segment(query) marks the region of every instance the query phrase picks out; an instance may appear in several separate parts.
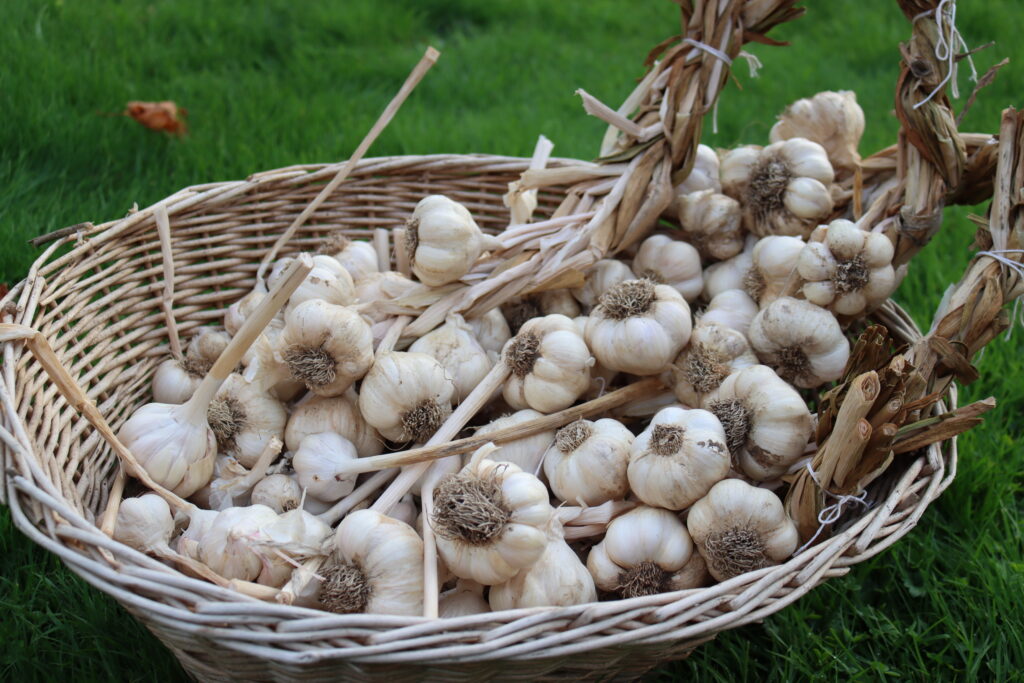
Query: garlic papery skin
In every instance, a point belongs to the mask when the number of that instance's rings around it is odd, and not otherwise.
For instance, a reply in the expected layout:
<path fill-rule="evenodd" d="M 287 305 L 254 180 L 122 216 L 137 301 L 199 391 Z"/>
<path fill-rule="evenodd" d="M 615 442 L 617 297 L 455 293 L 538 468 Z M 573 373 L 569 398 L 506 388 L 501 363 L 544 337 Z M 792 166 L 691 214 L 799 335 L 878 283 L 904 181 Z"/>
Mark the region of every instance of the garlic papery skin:
<path fill-rule="evenodd" d="M 730 459 L 724 430 L 718 419 L 708 411 L 696 409 L 688 410 L 677 407 L 667 407 L 657 413 L 647 428 L 632 443 L 628 467 L 628 486 L 640 500 L 647 504 L 672 510 L 683 510 L 707 493 L 714 484 L 727 476 L 730 466 Z"/>
<path fill-rule="evenodd" d="M 855 93 L 851 91 L 823 91 L 810 98 L 801 99 L 788 106 L 770 132 L 771 141 L 776 142 L 802 136 L 824 147 L 833 168 L 849 173 L 861 162 L 858 147 L 865 128 L 864 114 L 857 102 Z"/>
<path fill-rule="evenodd" d="M 653 235 L 645 239 L 641 244 L 633 261 L 631 268 L 638 278 L 647 279 L 659 284 L 669 285 L 675 289 L 689 302 L 697 299 L 703 287 L 702 265 L 700 255 L 695 247 L 689 243 L 673 239 L 665 235 Z"/>
<path fill-rule="evenodd" d="M 709 301 L 722 292 L 737 289 L 744 290 L 746 281 L 753 262 L 753 251 L 759 239 L 748 235 L 742 252 L 729 259 L 709 265 L 704 271 L 704 288 L 702 294 L 703 299 Z"/>
<path fill-rule="evenodd" d="M 299 506 L 302 495 L 301 487 L 292 477 L 285 474 L 278 473 L 265 477 L 254 486 L 250 496 L 250 503 L 267 506 L 279 514 L 295 509 Z"/>
<path fill-rule="evenodd" d="M 371 510 L 358 510 L 348 514 L 340 523 L 333 538 L 333 552 L 329 561 L 320 572 L 325 580 L 320 587 L 319 600 L 324 609 L 338 613 L 363 613 L 420 616 L 423 610 L 423 543 L 416 531 L 407 524 Z"/>
<path fill-rule="evenodd" d="M 291 459 L 297 482 L 308 494 L 323 502 L 336 502 L 353 490 L 357 475 L 349 471 L 346 467 L 358 458 L 355 446 L 347 439 L 335 433 L 326 432 L 305 436 Z"/>
<path fill-rule="evenodd" d="M 689 340 L 692 326 L 689 306 L 681 294 L 672 286 L 656 284 L 648 280 L 632 280 L 621 283 L 605 293 L 588 318 L 586 329 L 586 341 L 598 362 L 609 369 L 639 375 L 654 375 L 666 370 Z"/>
<path fill-rule="evenodd" d="M 153 553 L 159 556 L 165 555 L 170 551 L 169 542 L 174 532 L 174 521 L 168 504 L 159 495 L 149 493 L 136 498 L 128 498 L 122 501 L 117 514 L 113 535 L 114 539 L 144 553 Z"/>
<path fill-rule="evenodd" d="M 493 362 L 473 335 L 472 330 L 458 314 L 449 315 L 445 324 L 421 337 L 410 346 L 408 350 L 415 353 L 423 353 L 436 359 L 444 369 L 445 373 L 454 383 L 456 391 L 456 402 L 461 402 L 467 397 L 493 366 Z"/>
<path fill-rule="evenodd" d="M 353 281 L 347 270 L 331 256 L 320 254 L 312 257 L 313 268 L 289 299 L 287 309 L 289 311 L 303 302 L 313 299 L 319 299 L 342 307 L 356 302 L 356 295 Z M 291 256 L 277 260 L 267 280 L 268 286 L 272 288 L 280 276 L 291 262 Z"/>
<path fill-rule="evenodd" d="M 466 323 L 470 326 L 478 342 L 487 353 L 493 364 L 501 357 L 502 350 L 505 344 L 512 336 L 509 326 L 504 316 L 499 308 L 494 308 L 481 316 L 474 318 L 466 319 Z"/>
<path fill-rule="evenodd" d="M 552 490 L 561 500 L 580 505 L 598 505 L 607 501 L 624 498 L 629 488 L 626 471 L 634 435 L 617 420 L 606 418 L 595 421 L 577 420 L 557 430 L 554 442 L 544 456 L 543 467 Z"/>
<path fill-rule="evenodd" d="M 335 305 L 319 299 L 311 299 L 291 308 L 286 315 L 286 326 L 279 338 L 276 355 L 279 361 L 288 367 L 292 379 L 302 382 L 313 393 L 324 396 L 336 396 L 342 394 L 356 381 L 362 378 L 373 363 L 373 335 L 369 324 L 351 308 Z"/>
<path fill-rule="evenodd" d="M 207 421 L 216 438 L 220 452 L 234 456 L 244 467 L 251 468 L 273 438 L 282 439 L 288 417 L 284 405 L 256 385 L 245 380 L 241 375 L 232 374 L 226 380 L 207 410 Z"/>
<path fill-rule="evenodd" d="M 540 480 L 511 463 L 500 463 L 485 458 L 472 461 L 458 473 L 441 480 L 434 492 L 434 513 L 430 523 L 435 534 L 438 553 L 453 574 L 487 585 L 503 583 L 539 560 L 547 544 L 547 530 L 554 512 L 549 502 L 547 489 Z"/>
<path fill-rule="evenodd" d="M 759 481 L 770 480 L 780 475 L 802 456 L 812 433 L 812 420 L 809 410 L 798 392 L 766 366 L 756 365 L 736 372 L 725 379 L 717 390 L 705 398 L 704 407 L 716 416 L 724 429 L 727 447 L 733 461 L 747 476 Z"/>
<path fill-rule="evenodd" d="M 586 278 L 583 287 L 570 290 L 575 298 L 588 310 L 597 304 L 600 297 L 605 292 L 622 282 L 635 279 L 637 277 L 629 267 L 621 261 L 614 259 L 600 259 L 586 273 Z"/>
<path fill-rule="evenodd" d="M 698 578 L 689 563 L 693 552 L 693 544 L 685 526 L 674 513 L 663 509 L 645 506 L 640 506 L 611 521 L 604 539 L 590 550 L 587 560 L 587 567 L 594 579 L 597 588 L 617 594 L 623 598 L 631 598 L 696 587 L 699 583 L 693 583 Z"/>
<path fill-rule="evenodd" d="M 756 302 L 743 290 L 734 289 L 723 291 L 712 298 L 705 310 L 697 316 L 697 324 L 719 324 L 737 331 L 744 335 L 748 332 L 750 324 L 759 310 Z"/>
<path fill-rule="evenodd" d="M 817 229 L 798 257 L 798 272 L 805 282 L 802 292 L 807 300 L 841 315 L 860 316 L 882 304 L 898 285 L 892 262 L 894 251 L 892 243 L 884 234 L 863 231 L 850 221 L 839 219 Z"/>
<path fill-rule="evenodd" d="M 308 435 L 324 432 L 332 432 L 342 436 L 354 444 L 360 457 L 379 454 L 382 442 L 375 429 L 364 420 L 358 406 L 358 398 L 352 389 L 342 396 L 332 397 L 314 397 L 301 403 L 294 408 L 286 426 L 284 439 L 287 449 L 294 452 L 298 449 L 302 440 Z"/>
<path fill-rule="evenodd" d="M 406 227 L 406 241 L 405 245 L 412 271 L 420 281 L 429 286 L 436 287 L 456 281 L 466 274 L 484 251 L 496 248 L 501 245 L 496 239 L 483 233 L 464 206 L 442 195 L 430 195 L 419 201 Z"/>
<path fill-rule="evenodd" d="M 208 328 L 204 328 L 192 338 L 182 359 L 169 359 L 159 365 L 153 377 L 152 390 L 154 401 L 159 403 L 180 404 L 189 399 L 205 375 L 230 341 L 230 337 L 225 332 Z"/>
<path fill-rule="evenodd" d="M 785 380 L 801 388 L 814 388 L 841 377 L 850 353 L 850 345 L 833 313 L 810 302 L 783 296 L 764 307 L 752 321 L 747 337 L 760 360 L 771 367 Z"/>
<path fill-rule="evenodd" d="M 332 528 L 312 514 L 302 509 L 296 508 L 278 516 L 276 520 L 261 527 L 254 540 L 253 546 L 265 557 L 264 566 L 256 582 L 269 586 L 282 587 L 291 577 L 293 571 L 299 563 L 314 557 L 324 556 L 329 553 L 328 542 L 333 533 Z"/>
<path fill-rule="evenodd" d="M 427 441 L 451 413 L 451 404 L 455 397 L 456 387 L 439 362 L 428 354 L 405 352 L 381 353 L 363 380 L 359 397 L 359 409 L 365 420 L 385 438 L 397 443 Z"/>
<path fill-rule="evenodd" d="M 704 557 L 709 571 L 716 580 L 724 581 L 746 572 L 776 565 L 791 555 L 797 547 L 799 538 L 796 526 L 786 514 L 780 499 L 771 491 L 752 486 L 738 479 L 726 479 L 716 484 L 707 495 L 692 506 L 687 516 L 687 526 L 698 552 Z"/>
<path fill-rule="evenodd" d="M 490 604 L 482 596 L 484 586 L 473 581 L 459 578 L 454 588 L 441 594 L 439 600 L 439 618 L 453 618 L 491 612 Z"/>
<path fill-rule="evenodd" d="M 261 528 L 277 521 L 278 515 L 270 508 L 260 505 L 251 505 L 246 507 L 234 507 L 218 512 L 208 528 L 197 540 L 200 560 L 218 574 L 226 578 L 253 581 L 260 575 L 267 560 L 263 552 L 257 548 L 256 544 Z"/>
<path fill-rule="evenodd" d="M 377 273 L 380 269 L 376 250 L 370 242 L 362 240 L 351 240 L 338 232 L 327 237 L 319 249 L 320 253 L 332 256 L 350 275 L 354 283 L 358 282 L 371 273 Z"/>
<path fill-rule="evenodd" d="M 355 284 L 356 298 L 360 305 L 360 312 L 369 318 L 375 323 L 381 322 L 392 316 L 389 312 L 373 304 L 387 302 L 427 291 L 427 287 L 397 272 L 391 271 L 384 271 L 377 273 L 369 273 Z"/>
<path fill-rule="evenodd" d="M 727 376 L 741 369 L 758 364 L 758 359 L 751 349 L 743 333 L 720 324 L 706 322 L 702 319 L 694 329 L 688 344 L 672 364 L 673 390 L 676 397 L 681 403 L 691 408 L 700 407 L 703 397 L 717 389 Z"/>
<path fill-rule="evenodd" d="M 489 594 L 489 604 L 494 611 L 532 607 L 568 606 L 598 601 L 593 577 L 571 548 L 559 535 L 550 539 L 540 559 L 530 567 L 520 572 L 508 581 L 491 587 Z"/>
<path fill-rule="evenodd" d="M 680 198 L 678 217 L 682 231 L 686 234 L 688 239 L 703 256 L 720 260 L 730 258 L 741 252 L 745 241 L 745 234 L 742 227 L 742 212 L 739 203 L 731 197 L 709 190 L 703 190 Z"/>
<path fill-rule="evenodd" d="M 530 408 L 546 414 L 561 410 L 573 404 L 589 386 L 591 366 L 595 363 L 586 344 L 570 318 L 555 314 L 532 320 L 523 325 L 518 334 L 507 342 L 502 353 L 502 361 L 511 369 L 511 374 L 503 389 L 503 397 L 509 405 L 517 409 Z"/>
<path fill-rule="evenodd" d="M 738 200 L 743 208 L 744 227 L 757 236 L 776 235 L 807 236 L 818 223 L 829 215 L 833 208 L 830 187 L 834 180 L 834 172 L 824 149 L 818 144 L 802 138 L 794 138 L 774 143 L 760 150 L 749 147 L 742 147 L 726 153 L 722 160 L 722 180 L 724 192 Z"/>
<path fill-rule="evenodd" d="M 699 144 L 697 150 L 693 166 L 690 172 L 685 179 L 674 187 L 674 194 L 677 202 L 682 198 L 695 192 L 709 190 L 716 192 L 721 192 L 721 183 L 719 179 L 719 159 L 716 151 L 707 145 Z"/>
<path fill-rule="evenodd" d="M 545 453 L 554 441 L 556 434 L 555 430 L 548 430 L 515 440 L 501 443 L 500 448 L 489 457 L 497 462 L 510 462 L 527 472 L 537 474 Z M 497 419 L 477 429 L 475 436 L 484 437 L 494 432 L 543 417 L 542 413 L 528 408 Z"/>
<path fill-rule="evenodd" d="M 760 239 L 752 252 L 752 263 L 743 283 L 743 289 L 762 307 L 774 300 L 784 293 L 791 278 L 796 270 L 799 257 L 806 243 L 799 237 L 773 235 Z"/>

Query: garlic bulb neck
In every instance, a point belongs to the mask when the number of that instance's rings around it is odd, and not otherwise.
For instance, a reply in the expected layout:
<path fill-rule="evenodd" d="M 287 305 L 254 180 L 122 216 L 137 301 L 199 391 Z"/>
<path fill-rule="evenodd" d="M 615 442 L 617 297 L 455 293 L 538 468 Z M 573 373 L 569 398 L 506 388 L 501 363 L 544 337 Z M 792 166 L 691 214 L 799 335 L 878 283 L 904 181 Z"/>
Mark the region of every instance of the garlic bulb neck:
<path fill-rule="evenodd" d="M 630 280 L 620 283 L 600 296 L 599 303 L 608 318 L 615 320 L 621 320 L 631 317 L 642 315 L 650 309 L 655 299 L 655 282 L 649 279 L 640 279 L 636 280 Z"/>
<path fill-rule="evenodd" d="M 484 545 L 497 537 L 511 518 L 511 512 L 505 504 L 500 483 L 495 476 L 479 476 L 467 471 L 449 477 L 440 483 L 434 493 L 434 515 L 431 521 L 435 533 L 439 536 L 453 540 L 459 540 L 472 545 Z"/>
<path fill-rule="evenodd" d="M 324 579 L 320 592 L 320 601 L 325 608 L 331 612 L 344 614 L 359 613 L 365 612 L 370 600 L 372 590 L 371 584 L 362 568 L 355 562 L 341 562 L 330 565 L 321 572 Z"/>
<path fill-rule="evenodd" d="M 299 344 L 293 344 L 286 349 L 282 357 L 287 365 L 292 379 L 310 386 L 321 386 L 333 383 L 337 375 L 335 358 L 321 345 L 315 347 Z"/>
<path fill-rule="evenodd" d="M 670 574 L 651 561 L 645 561 L 620 574 L 618 591 L 625 599 L 652 595 L 660 593 L 665 591 Z"/>
<path fill-rule="evenodd" d="M 760 301 L 767 288 L 767 283 L 765 278 L 760 271 L 752 267 L 746 271 L 741 280 L 742 290 L 746 292 L 755 302 Z"/>
<path fill-rule="evenodd" d="M 706 408 L 719 419 L 725 432 L 726 438 L 726 444 L 730 454 L 735 458 L 744 450 L 748 436 L 752 426 L 753 411 L 742 399 L 721 399 L 712 401 Z"/>
<path fill-rule="evenodd" d="M 563 427 L 556 432 L 555 445 L 561 453 L 566 454 L 571 453 L 580 447 L 593 433 L 593 427 L 586 421 L 581 419 Z"/>
<path fill-rule="evenodd" d="M 717 575 L 730 577 L 769 566 L 773 564 L 767 554 L 767 548 L 760 534 L 753 529 L 735 526 L 711 533 L 705 540 L 702 547 L 706 560 Z"/>
<path fill-rule="evenodd" d="M 532 370 L 540 354 L 541 339 L 537 334 L 528 331 L 517 335 L 509 344 L 504 353 L 504 359 L 514 375 L 521 378 L 526 377 Z"/>

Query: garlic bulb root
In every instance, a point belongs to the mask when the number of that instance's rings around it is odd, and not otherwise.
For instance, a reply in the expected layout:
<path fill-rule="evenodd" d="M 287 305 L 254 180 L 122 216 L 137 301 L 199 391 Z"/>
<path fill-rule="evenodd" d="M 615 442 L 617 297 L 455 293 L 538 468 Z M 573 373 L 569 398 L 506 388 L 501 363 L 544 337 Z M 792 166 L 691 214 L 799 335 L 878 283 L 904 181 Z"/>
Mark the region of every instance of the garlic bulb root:
<path fill-rule="evenodd" d="M 720 324 L 705 322 L 705 315 L 694 329 L 688 346 L 681 352 L 672 365 L 673 391 L 680 402 L 689 407 L 700 407 L 703 397 L 717 389 L 726 377 L 736 371 L 757 364 L 758 360 L 743 333 Z"/>

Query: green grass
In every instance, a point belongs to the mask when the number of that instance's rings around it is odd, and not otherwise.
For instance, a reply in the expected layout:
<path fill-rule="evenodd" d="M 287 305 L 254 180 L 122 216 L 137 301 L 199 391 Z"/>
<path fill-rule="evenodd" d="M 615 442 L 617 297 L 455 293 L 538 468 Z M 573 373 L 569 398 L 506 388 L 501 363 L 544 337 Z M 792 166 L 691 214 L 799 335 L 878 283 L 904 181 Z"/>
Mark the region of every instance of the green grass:
<path fill-rule="evenodd" d="M 30 237 L 85 220 L 97 222 L 122 216 L 136 202 L 146 206 L 187 184 L 244 177 L 252 172 L 296 163 L 342 160 L 352 151 L 428 43 L 442 49 L 442 59 L 371 150 L 372 155 L 472 152 L 528 155 L 539 132 L 552 139 L 560 156 L 591 158 L 603 127 L 583 114 L 573 90 L 580 86 L 614 106 L 628 93 L 646 51 L 677 27 L 672 4 L 663 0 L 417 0 L 353 0 L 325 3 L 96 0 L 90 3 L 14 0 L 5 4 L 0 59 L 0 280 L 20 280 L 38 252 L 25 243 Z M 808 678 L 1019 679 L 1024 668 L 1024 536 L 1021 524 L 1024 459 L 1016 445 L 1022 433 L 1022 330 L 985 351 L 981 379 L 961 394 L 964 401 L 995 394 L 1001 406 L 981 427 L 960 440 L 960 476 L 910 535 L 889 550 L 760 624 L 731 631 L 697 650 L 689 660 L 661 668 L 654 679 L 746 680 Z M 56 559 L 16 533 L 5 508 L 0 518 L 0 680 L 183 679 L 183 673 L 159 643 L 112 601 L 71 574 Z M 743 93 L 731 86 L 722 99 L 715 145 L 764 141 L 775 114 L 793 99 L 827 88 L 855 89 L 867 115 L 864 154 L 891 143 L 897 128 L 891 103 L 898 62 L 897 42 L 908 37 L 908 25 L 891 0 L 835 0 L 813 3 L 807 16 L 773 34 L 791 48 L 751 47 L 765 62 L 759 80 L 736 68 Z M 972 47 L 994 39 L 998 45 L 976 57 L 981 70 L 1006 55 L 1014 59 L 965 119 L 968 130 L 995 131 L 1002 107 L 1024 103 L 1020 9 L 1014 0 L 960 3 L 959 26 Z M 944 288 L 962 272 L 972 235 L 965 209 L 953 209 L 941 234 L 917 259 L 897 298 L 926 326 Z M 128 99 L 173 99 L 189 109 L 192 134 L 183 141 L 152 133 L 125 119 L 97 115 L 120 110 Z"/>

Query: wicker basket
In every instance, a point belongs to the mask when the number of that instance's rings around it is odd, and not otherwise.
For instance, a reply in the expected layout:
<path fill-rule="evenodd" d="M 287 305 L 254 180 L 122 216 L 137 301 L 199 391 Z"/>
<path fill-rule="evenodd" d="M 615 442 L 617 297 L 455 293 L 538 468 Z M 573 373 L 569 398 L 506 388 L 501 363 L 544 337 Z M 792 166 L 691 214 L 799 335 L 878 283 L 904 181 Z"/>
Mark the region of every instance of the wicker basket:
<path fill-rule="evenodd" d="M 117 599 L 172 649 L 186 669 L 202 680 L 335 679 L 342 675 L 360 679 L 542 679 L 546 676 L 603 678 L 638 675 L 660 662 L 679 658 L 720 631 L 764 618 L 795 600 L 827 578 L 840 576 L 905 535 L 955 474 L 955 443 L 932 447 L 871 491 L 875 506 L 837 535 L 777 567 L 751 572 L 709 588 L 566 608 L 517 610 L 442 621 L 370 615 L 339 615 L 242 599 L 237 594 L 185 576 L 110 539 L 97 528 L 116 469 L 116 457 L 50 383 L 41 366 L 17 344 L 4 345 L 5 467 L 18 472 L 8 477 L 9 501 L 16 525 L 90 583 Z M 75 245 L 68 251 L 51 245 L 8 300 L 18 303 L 14 320 L 39 330 L 115 428 L 148 398 L 150 376 L 167 353 L 167 332 L 161 306 L 162 264 L 152 207 L 62 241 Z M 221 317 L 222 309 L 251 289 L 257 264 L 278 235 L 318 191 L 333 168 L 303 167 L 264 173 L 250 180 L 188 188 L 161 202 L 171 216 L 177 282 L 175 316 L 182 333 Z M 498 229 L 509 222 L 502 195 L 530 162 L 524 159 L 475 156 L 429 156 L 366 159 L 287 248 L 295 252 L 337 228 L 354 237 L 402 225 L 419 197 L 440 191 L 466 204 L 485 228 Z M 905 342 L 921 337 L 905 313 L 890 303 L 879 316 Z M 539 211 L 552 211 L 556 198 L 541 195 Z M 102 556 L 105 549 L 117 561 L 114 566 Z M 510 670 L 506 660 L 521 660 Z"/>

